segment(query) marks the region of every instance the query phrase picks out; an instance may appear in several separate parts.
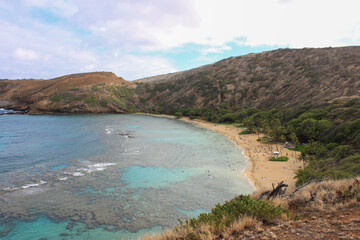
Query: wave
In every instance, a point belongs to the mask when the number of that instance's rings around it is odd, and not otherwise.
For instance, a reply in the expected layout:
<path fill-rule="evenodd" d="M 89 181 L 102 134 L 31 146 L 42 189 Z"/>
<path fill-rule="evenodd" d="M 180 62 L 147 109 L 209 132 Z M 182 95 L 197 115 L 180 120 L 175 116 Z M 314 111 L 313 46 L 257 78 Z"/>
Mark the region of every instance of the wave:
<path fill-rule="evenodd" d="M 107 167 L 116 165 L 116 163 L 96 163 L 94 164 L 90 164 L 85 167 L 76 169 L 73 171 L 66 171 L 61 173 L 61 175 L 69 175 L 75 177 L 81 177 L 96 171 L 102 171 L 106 169 Z M 25 184 L 21 186 L 13 186 L 7 187 L 0 189 L 1 190 L 8 192 L 13 191 L 20 189 L 24 189 L 36 187 L 47 183 L 47 181 L 41 180 L 39 182 L 35 183 L 31 183 Z M 65 181 L 69 179 L 69 176 L 60 176 L 54 181 Z"/>
<path fill-rule="evenodd" d="M 46 181 L 42 181 L 42 180 L 38 183 L 31 183 L 23 185 L 19 187 L 15 187 L 13 186 L 4 188 L 1 190 L 8 191 L 14 191 L 20 189 L 25 189 L 33 187 L 36 187 L 47 183 Z"/>
<path fill-rule="evenodd" d="M 48 183 L 45 181 L 41 181 L 38 183 L 27 184 L 20 187 L 24 189 L 31 187 L 34 187 L 44 184 Z"/>
<path fill-rule="evenodd" d="M 90 165 L 89 165 L 85 168 L 76 169 L 79 171 L 83 172 L 90 173 L 98 171 L 102 171 L 106 169 L 106 167 L 116 165 L 116 163 L 98 163 Z"/>

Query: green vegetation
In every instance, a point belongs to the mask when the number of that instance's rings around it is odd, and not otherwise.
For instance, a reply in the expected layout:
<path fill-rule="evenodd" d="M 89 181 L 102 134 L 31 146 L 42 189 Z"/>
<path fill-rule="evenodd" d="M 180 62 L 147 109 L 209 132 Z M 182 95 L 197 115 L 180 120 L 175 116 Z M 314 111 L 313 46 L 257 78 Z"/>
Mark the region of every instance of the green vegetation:
<path fill-rule="evenodd" d="M 251 134 L 255 133 L 255 132 L 248 129 L 245 129 L 239 133 L 240 135 Z M 262 141 L 260 140 L 258 139 L 258 141 Z"/>
<path fill-rule="evenodd" d="M 110 102 L 119 108 L 128 110 L 130 112 L 134 112 L 137 110 L 136 107 L 134 95 L 137 90 L 135 89 L 130 89 L 126 87 L 122 86 L 115 86 L 105 85 L 104 90 L 108 92 L 111 96 L 109 99 Z M 141 100 L 141 98 L 140 97 L 140 102 L 145 101 L 146 103 L 146 100 Z M 102 107 L 105 103 L 105 102 L 101 103 L 103 104 Z M 107 106 L 107 101 L 106 104 Z"/>
<path fill-rule="evenodd" d="M 102 98 L 99 102 L 100 106 L 103 107 L 107 107 L 108 101 L 105 97 L 103 100 Z"/>
<path fill-rule="evenodd" d="M 59 94 L 58 94 L 51 96 L 49 99 L 50 101 L 55 102 L 59 102 L 63 99 L 61 95 Z"/>
<path fill-rule="evenodd" d="M 282 161 L 282 162 L 290 160 L 289 159 L 289 157 L 283 156 L 276 158 L 274 157 L 268 160 L 271 161 Z"/>
<path fill-rule="evenodd" d="M 82 102 L 86 104 L 91 108 L 102 106 L 100 107 L 107 107 L 108 103 L 109 102 L 107 98 L 102 98 L 100 99 L 96 96 L 92 96 L 85 94 L 73 93 L 78 91 L 81 89 L 71 89 L 66 91 L 65 91 L 50 97 L 49 100 L 53 102 L 60 102 L 63 104 L 70 104 L 76 102 Z"/>
<path fill-rule="evenodd" d="M 55 102 L 61 102 L 64 104 L 68 104 L 77 101 L 82 101 L 89 96 L 85 94 L 76 95 L 70 92 L 66 91 L 52 96 L 49 99 L 50 101 Z"/>
<path fill-rule="evenodd" d="M 80 90 L 80 88 L 72 88 L 68 90 L 71 91 L 75 91 L 75 92 Z"/>
<path fill-rule="evenodd" d="M 182 117 L 182 115 L 183 117 L 182 112 L 176 112 L 174 115 L 178 118 Z"/>
<path fill-rule="evenodd" d="M 93 96 L 86 98 L 84 102 L 91 108 L 100 106 L 100 102 L 98 98 Z"/>
<path fill-rule="evenodd" d="M 298 145 L 294 148 L 288 148 L 291 150 L 300 152 L 304 152 L 305 146 L 306 145 Z"/>
<path fill-rule="evenodd" d="M 215 229 L 215 234 L 220 234 L 224 232 L 233 222 L 237 220 L 242 216 L 251 216 L 264 223 L 271 223 L 274 219 L 281 218 L 283 214 L 289 216 L 289 210 L 284 208 L 280 206 L 275 206 L 268 201 L 264 200 L 260 200 L 258 201 L 247 195 L 242 195 L 222 205 L 218 204 L 212 209 L 210 213 L 204 213 L 200 214 L 198 218 L 194 218 L 186 221 L 186 225 L 180 220 L 180 225 L 176 227 L 179 231 L 184 228 L 198 228 L 202 225 L 210 225 L 212 229 Z"/>
<path fill-rule="evenodd" d="M 91 90 L 95 92 L 100 92 L 102 88 L 105 84 L 103 83 L 101 84 L 96 84 L 91 87 Z"/>
<path fill-rule="evenodd" d="M 360 98 L 356 98 L 349 101 L 337 101 L 315 105 L 308 102 L 287 108 L 274 108 L 266 111 L 252 108 L 230 108 L 228 103 L 221 103 L 216 109 L 206 108 L 182 108 L 175 104 L 161 103 L 159 108 L 155 109 L 149 109 L 163 114 L 180 115 L 186 116 L 192 118 L 200 118 L 217 123 L 241 123 L 241 127 L 246 127 L 246 130 L 239 134 L 258 133 L 262 133 L 266 135 L 267 142 L 279 142 L 283 143 L 287 141 L 292 143 L 297 146 L 291 150 L 301 151 L 301 159 L 306 165 L 304 169 L 300 169 L 297 173 L 297 186 L 309 181 L 323 179 L 338 179 L 352 177 L 360 175 Z"/>

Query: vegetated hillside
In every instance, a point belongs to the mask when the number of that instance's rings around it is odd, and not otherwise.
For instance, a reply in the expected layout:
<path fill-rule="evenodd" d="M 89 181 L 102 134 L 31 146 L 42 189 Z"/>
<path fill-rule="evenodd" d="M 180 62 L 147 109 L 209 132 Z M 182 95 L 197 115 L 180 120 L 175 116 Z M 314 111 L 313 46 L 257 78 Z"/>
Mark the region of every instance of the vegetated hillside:
<path fill-rule="evenodd" d="M 222 205 L 218 204 L 208 213 L 202 213 L 198 217 L 182 222 L 172 230 L 167 230 L 163 233 L 142 238 L 144 240 L 168 240 L 201 239 L 205 240 L 226 239 L 230 240 L 243 239 L 261 239 L 265 240 L 274 239 L 285 240 L 292 239 L 296 240 L 309 239 L 360 239 L 360 182 L 357 178 L 338 181 L 325 181 L 308 184 L 292 192 L 276 194 L 276 190 L 259 193 L 254 193 L 252 197 L 241 195 Z"/>
<path fill-rule="evenodd" d="M 337 98 L 347 96 L 360 96 L 360 47 L 343 47 L 341 48 L 307 49 L 283 49 L 255 54 L 229 58 L 213 64 L 187 71 L 138 80 L 137 91 L 145 108 L 150 106 L 161 112 L 170 112 L 174 108 L 200 108 L 204 107 L 217 109 L 225 107 L 236 108 L 253 107 L 263 109 L 269 109 L 276 106 L 292 106 L 303 102 L 320 103 Z"/>
<path fill-rule="evenodd" d="M 226 108 L 232 111 L 250 107 L 254 108 L 265 109 L 282 106 L 286 107 L 301 104 L 305 102 L 312 104 L 324 103 L 335 98 L 351 97 L 360 95 L 360 47 L 344 47 L 342 48 L 307 49 L 284 49 L 230 58 L 208 65 L 187 71 L 146 78 L 132 82 L 128 82 L 111 73 L 101 72 L 70 75 L 48 80 L 0 80 L 0 107 L 11 108 L 19 110 L 26 110 L 30 113 L 66 113 L 89 112 L 118 112 L 141 111 L 169 113 L 174 114 L 178 108 L 204 108 L 218 110 Z"/>
<path fill-rule="evenodd" d="M 128 93 L 131 92 L 132 84 L 110 72 L 96 72 L 90 73 L 74 74 L 48 80 L 0 80 L 0 107 L 8 108 L 27 111 L 32 114 L 45 113 L 73 113 L 106 112 L 115 112 L 126 113 L 132 107 L 127 105 L 128 98 L 133 98 L 128 96 Z"/>
<path fill-rule="evenodd" d="M 248 133 L 263 133 L 266 137 L 264 143 L 268 142 L 283 143 L 287 141 L 299 146 L 295 150 L 301 151 L 301 157 L 305 168 L 297 170 L 296 176 L 298 185 L 317 179 L 338 179 L 360 176 L 360 47 L 345 47 L 343 48 L 308 49 L 284 49 L 239 57 L 226 59 L 217 63 L 188 71 L 139 80 L 136 91 L 140 96 L 138 106 L 142 106 L 144 111 L 164 113 L 193 118 L 199 117 L 213 122 L 228 123 L 239 123 L 248 129 Z"/>

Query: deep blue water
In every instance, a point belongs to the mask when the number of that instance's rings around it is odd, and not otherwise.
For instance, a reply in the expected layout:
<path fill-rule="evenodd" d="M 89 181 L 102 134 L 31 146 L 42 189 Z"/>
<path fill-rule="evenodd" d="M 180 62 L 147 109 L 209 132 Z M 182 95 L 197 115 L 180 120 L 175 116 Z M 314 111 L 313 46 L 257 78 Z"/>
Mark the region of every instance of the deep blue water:
<path fill-rule="evenodd" d="M 0 239 L 120 239 L 137 238 L 143 234 L 161 231 L 165 228 L 173 228 L 177 223 L 177 219 L 193 217 L 204 211 L 208 211 L 217 203 L 232 199 L 235 195 L 249 193 L 253 190 L 246 179 L 240 174 L 247 163 L 240 149 L 223 135 L 178 120 L 139 115 L 76 115 L 54 116 L 0 115 Z"/>

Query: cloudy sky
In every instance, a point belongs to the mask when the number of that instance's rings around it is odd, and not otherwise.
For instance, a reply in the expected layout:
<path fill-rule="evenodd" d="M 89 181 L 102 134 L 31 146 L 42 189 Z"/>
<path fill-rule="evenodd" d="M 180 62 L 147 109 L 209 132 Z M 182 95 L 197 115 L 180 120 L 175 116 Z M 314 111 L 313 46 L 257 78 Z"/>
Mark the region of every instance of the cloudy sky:
<path fill-rule="evenodd" d="M 72 73 L 96 71 L 111 71 L 129 81 L 143 77 L 184 70 L 215 62 L 224 58 L 286 47 L 292 48 L 360 45 L 360 0 L 143 0 L 0 0 L 0 78 L 50 78 Z"/>

